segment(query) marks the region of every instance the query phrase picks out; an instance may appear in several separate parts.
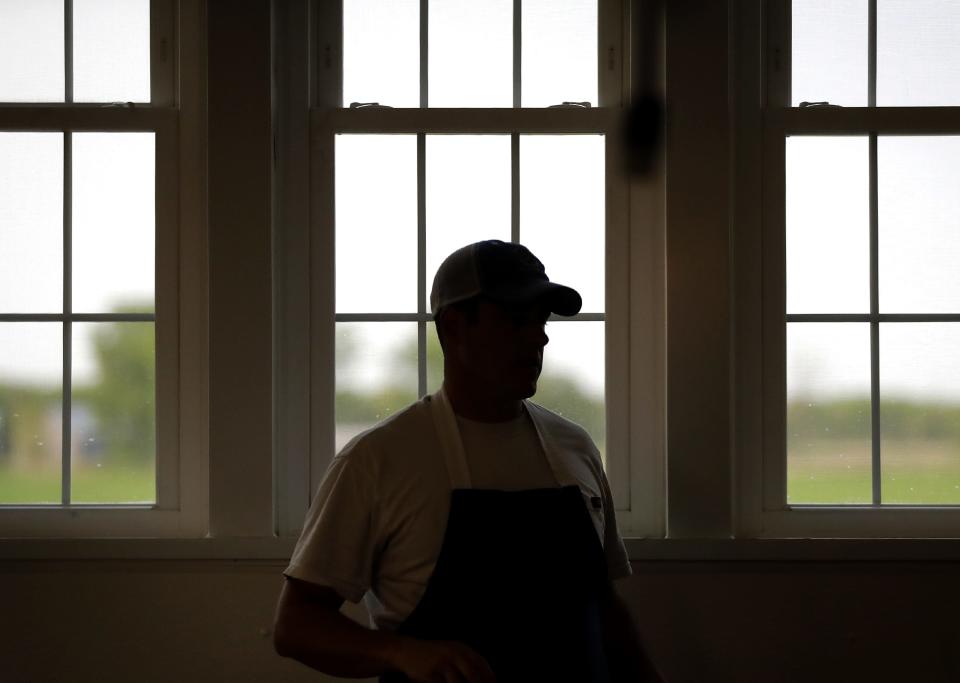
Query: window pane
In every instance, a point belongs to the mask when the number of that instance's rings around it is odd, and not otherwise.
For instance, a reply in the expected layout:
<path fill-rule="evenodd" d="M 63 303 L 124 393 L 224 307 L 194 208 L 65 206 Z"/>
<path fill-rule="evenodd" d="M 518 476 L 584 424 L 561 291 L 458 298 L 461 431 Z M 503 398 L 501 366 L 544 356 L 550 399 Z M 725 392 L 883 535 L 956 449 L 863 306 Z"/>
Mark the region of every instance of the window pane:
<path fill-rule="evenodd" d="M 151 312 L 154 307 L 155 222 L 155 148 L 154 133 L 73 133 L 73 311 L 82 313 Z"/>
<path fill-rule="evenodd" d="M 65 93 L 64 30 L 64 0 L 4 0 L 0 5 L 0 102 L 63 102 Z"/>
<path fill-rule="evenodd" d="M 419 0 L 348 0 L 343 3 L 343 104 L 348 107 L 351 102 L 374 102 L 395 107 L 419 107 L 419 66 L 420 59 Z"/>
<path fill-rule="evenodd" d="M 604 312 L 605 188 L 604 137 L 597 135 L 571 135 L 567 136 L 525 135 L 520 137 L 520 240 L 542 261 L 550 280 L 576 288 L 583 297 L 583 312 Z"/>
<path fill-rule="evenodd" d="M 933 313 L 960 312 L 960 270 L 956 267 L 960 259 L 960 194 L 956 191 L 960 184 L 960 137 L 882 137 L 878 138 L 879 299 L 881 312 L 916 312 Z"/>
<path fill-rule="evenodd" d="M 73 0 L 73 17 L 74 41 L 73 50 L 74 78 L 73 89 L 75 102 L 150 102 L 150 0 Z"/>
<path fill-rule="evenodd" d="M 336 323 L 336 380 L 335 411 L 336 428 L 335 445 L 338 452 L 351 438 L 402 409 L 417 399 L 417 354 L 416 323 L 402 322 L 387 322 L 359 323 Z"/>
<path fill-rule="evenodd" d="M 597 80 L 598 9 L 596 0 L 523 0 L 521 7 L 522 20 L 521 65 L 521 103 L 523 107 L 544 107 L 566 101 L 590 101 L 594 107 L 598 105 Z"/>
<path fill-rule="evenodd" d="M 58 323 L 0 323 L 0 504 L 61 503 L 62 388 L 62 325 Z"/>
<path fill-rule="evenodd" d="M 789 323 L 787 329 L 787 502 L 793 504 L 868 504 L 872 502 L 871 457 L 870 352 L 869 325 L 858 323 Z"/>
<path fill-rule="evenodd" d="M 429 103 L 430 107 L 511 107 L 513 102 L 513 9 L 510 0 L 429 0 L 429 54 L 428 83 Z"/>
<path fill-rule="evenodd" d="M 880 325 L 882 501 L 893 504 L 960 504 L 960 323 L 895 323 Z"/>
<path fill-rule="evenodd" d="M 505 135 L 433 135 L 426 138 L 426 305 L 429 311 L 429 297 L 434 277 L 442 260 L 455 250 L 467 244 L 484 239 L 511 240 L 511 152 L 510 137 Z"/>
<path fill-rule="evenodd" d="M 48 313 L 62 311 L 63 299 L 62 279 L 63 275 L 63 133 L 0 133 L 0 313 Z"/>
<path fill-rule="evenodd" d="M 73 323 L 73 345 L 71 423 L 71 501 L 77 503 L 151 503 L 156 501 L 156 452 L 155 343 L 154 324 L 149 322 L 122 322 L 118 323 Z"/>
<path fill-rule="evenodd" d="M 864 0 L 793 0 L 792 5 L 792 106 L 798 106 L 801 101 L 827 101 L 845 106 L 867 106 L 868 54 L 868 3 Z"/>
<path fill-rule="evenodd" d="M 869 311 L 869 174 L 868 141 L 866 137 L 817 137 L 795 136 L 786 139 L 786 242 L 787 264 L 787 313 L 860 313 Z"/>
<path fill-rule="evenodd" d="M 957 106 L 960 101 L 960 5 L 954 0 L 879 0 L 877 4 L 877 105 L 882 106 Z"/>
<path fill-rule="evenodd" d="M 550 340 L 544 350 L 544 361 L 537 392 L 532 400 L 579 424 L 589 433 L 605 460 L 606 452 L 605 411 L 605 358 L 604 323 L 593 321 L 550 321 L 545 331 Z"/>
<path fill-rule="evenodd" d="M 338 312 L 416 312 L 417 288 L 417 162 L 416 137 L 411 135 L 337 135 L 336 142 L 335 220 L 336 224 L 336 307 Z"/>

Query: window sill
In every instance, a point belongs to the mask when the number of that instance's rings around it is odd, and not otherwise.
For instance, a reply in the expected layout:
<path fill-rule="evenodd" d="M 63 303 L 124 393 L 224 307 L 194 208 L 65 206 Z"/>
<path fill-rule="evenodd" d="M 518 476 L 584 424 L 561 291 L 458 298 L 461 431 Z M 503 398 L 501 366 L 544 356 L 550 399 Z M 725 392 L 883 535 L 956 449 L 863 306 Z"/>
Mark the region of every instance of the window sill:
<path fill-rule="evenodd" d="M 651 539 L 627 538 L 625 542 L 631 562 L 642 564 L 690 562 L 735 562 L 756 563 L 811 562 L 830 563 L 863 562 L 960 561 L 960 539 Z M 65 560 L 204 560 L 265 562 L 285 566 L 293 551 L 297 539 L 290 537 L 268 537 L 264 538 L 127 539 L 0 539 L 0 561 Z"/>
<path fill-rule="evenodd" d="M 960 561 L 960 539 L 714 539 L 649 539 L 627 538 L 625 544 L 631 561 L 637 563 L 676 562 L 817 562 L 823 563 L 917 561 Z"/>
<path fill-rule="evenodd" d="M 240 560 L 273 561 L 284 564 L 289 560 L 296 542 L 296 538 L 263 537 L 259 538 L 132 539 L 0 539 L 0 562 L 8 560 L 223 560 L 233 561 Z"/>

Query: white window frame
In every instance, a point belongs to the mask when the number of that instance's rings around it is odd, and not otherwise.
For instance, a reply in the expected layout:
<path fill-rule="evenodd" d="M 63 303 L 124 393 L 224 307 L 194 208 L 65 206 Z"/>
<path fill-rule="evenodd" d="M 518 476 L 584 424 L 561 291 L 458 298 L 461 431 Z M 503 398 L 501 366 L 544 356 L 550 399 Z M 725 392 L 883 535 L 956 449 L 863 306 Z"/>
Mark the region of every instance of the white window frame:
<path fill-rule="evenodd" d="M 89 504 L 0 506 L 0 538 L 34 538 L 198 537 L 206 534 L 208 518 L 206 334 L 206 280 L 203 172 L 206 163 L 201 109 L 205 84 L 201 71 L 205 38 L 204 4 L 198 0 L 151 0 L 151 102 L 142 104 L 0 104 L 0 130 L 25 132 L 130 131 L 154 132 L 156 143 L 156 299 L 154 320 L 156 339 L 156 438 L 157 500 L 153 505 Z M 0 315 L 0 320 L 99 320 L 105 316 L 53 315 Z M 65 173 L 65 214 L 69 210 L 70 172 Z M 69 32 L 72 2 L 66 0 L 65 24 Z M 67 49 L 67 67 L 71 59 Z"/>
<path fill-rule="evenodd" d="M 521 133 L 602 133 L 606 142 L 606 298 L 605 302 L 607 469 L 616 504 L 618 522 L 623 536 L 661 538 L 665 533 L 663 354 L 664 342 L 662 185 L 655 182 L 630 182 L 623 174 L 619 156 L 621 115 L 628 99 L 630 55 L 623 56 L 622 47 L 629 44 L 629 0 L 599 0 L 599 106 L 586 109 L 344 109 L 341 105 L 341 3 L 310 3 L 305 14 L 295 9 L 281 19 L 297 37 L 305 18 L 311 30 L 311 73 L 289 71 L 301 49 L 291 40 L 276 60 L 286 66 L 277 70 L 277 92 L 286 112 L 280 112 L 277 131 L 278 157 L 275 208 L 276 283 L 275 302 L 275 460 L 277 509 L 276 530 L 281 536 L 297 535 L 310 499 L 334 454 L 334 366 L 335 282 L 333 206 L 334 181 L 333 146 L 335 133 L 400 133 L 424 135 L 437 133 L 512 134 L 515 146 Z M 419 295 L 419 313 L 402 318 L 424 324 L 430 318 Z M 425 268 L 421 254 L 419 268 L 422 287 Z M 300 86 L 305 78 L 310 84 L 309 95 Z M 309 154 L 301 143 L 309 135 Z M 515 3 L 514 18 L 518 22 L 519 4 Z M 423 18 L 427 1 L 421 0 Z"/>
<path fill-rule="evenodd" d="M 850 505 L 787 505 L 786 500 L 786 286 L 785 229 L 785 138 L 792 134 L 871 135 L 871 176 L 876 174 L 876 136 L 887 134 L 960 134 L 960 107 L 872 107 L 804 108 L 790 106 L 790 0 L 768 0 L 764 3 L 742 3 L 735 20 L 740 36 L 755 37 L 740 41 L 736 72 L 736 229 L 737 277 L 735 301 L 737 371 L 735 393 L 737 405 L 736 439 L 739 467 L 739 496 L 738 535 L 761 538 L 954 538 L 960 536 L 960 506 Z M 871 323 L 874 346 L 879 322 L 890 317 L 875 313 L 857 318 Z M 874 461 L 877 457 L 877 383 L 873 382 Z M 876 247 L 872 247 L 872 308 L 876 312 Z M 876 0 L 869 0 L 871 32 L 875 36 Z M 871 209 L 871 233 L 876 234 L 876 201 Z M 870 82 L 875 82 L 875 58 L 870 60 Z M 931 319 L 954 319 L 958 316 L 924 316 Z M 875 88 L 870 87 L 870 102 L 875 102 Z"/>

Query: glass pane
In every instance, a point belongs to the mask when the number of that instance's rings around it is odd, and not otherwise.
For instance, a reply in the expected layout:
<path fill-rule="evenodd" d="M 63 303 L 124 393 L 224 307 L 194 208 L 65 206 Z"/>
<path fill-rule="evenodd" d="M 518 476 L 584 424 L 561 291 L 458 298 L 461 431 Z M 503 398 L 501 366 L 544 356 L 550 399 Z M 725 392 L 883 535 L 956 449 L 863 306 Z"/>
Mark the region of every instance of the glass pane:
<path fill-rule="evenodd" d="M 954 0 L 880 0 L 877 4 L 877 105 L 882 106 L 957 106 L 960 101 L 960 5 Z"/>
<path fill-rule="evenodd" d="M 151 102 L 150 73 L 150 0 L 73 0 L 73 26 L 74 102 Z"/>
<path fill-rule="evenodd" d="M 404 322 L 336 323 L 336 383 L 335 406 L 336 424 L 335 447 L 338 452 L 351 438 L 402 409 L 417 400 L 417 338 L 416 323 Z"/>
<path fill-rule="evenodd" d="M 467 244 L 484 239 L 511 240 L 511 149 L 509 136 L 432 135 L 426 137 L 426 306 L 429 311 L 429 297 L 434 277 L 443 259 L 455 250 Z"/>
<path fill-rule="evenodd" d="M 597 0 L 523 0 L 521 7 L 522 42 L 521 47 L 521 103 L 523 107 L 544 107 L 566 101 L 590 101 L 594 107 L 598 105 L 597 83 L 598 13 Z"/>
<path fill-rule="evenodd" d="M 786 243 L 787 265 L 787 313 L 861 313 L 869 311 L 869 173 L 868 139 L 864 137 L 816 137 L 796 136 L 786 138 Z"/>
<path fill-rule="evenodd" d="M 6 0 L 0 3 L 0 102 L 63 102 L 65 93 L 64 30 L 64 0 Z"/>
<path fill-rule="evenodd" d="M 73 323 L 73 385 L 71 411 L 71 458 L 72 484 L 71 501 L 77 503 L 151 503 L 156 501 L 156 454 L 155 343 L 154 324 L 149 322 L 123 322 L 119 323 Z"/>
<path fill-rule="evenodd" d="M 511 0 L 429 0 L 429 57 L 428 79 L 429 107 L 511 107 L 513 103 L 513 10 Z"/>
<path fill-rule="evenodd" d="M 416 312 L 417 288 L 417 165 L 416 135 L 337 135 L 336 142 L 335 218 L 336 224 L 336 311 L 341 312 Z"/>
<path fill-rule="evenodd" d="M 872 502 L 871 457 L 870 356 L 869 324 L 857 323 L 789 323 L 787 330 L 787 502 L 793 504 L 868 504 Z"/>
<path fill-rule="evenodd" d="M 537 392 L 532 400 L 581 425 L 591 436 L 605 459 L 606 452 L 605 411 L 605 357 L 604 322 L 592 321 L 550 321 L 547 326 L 546 331 L 549 341 L 544 350 L 544 361 Z"/>
<path fill-rule="evenodd" d="M 63 133 L 0 133 L 0 313 L 24 312 L 47 313 L 62 311 L 63 297 Z"/>
<path fill-rule="evenodd" d="M 868 3 L 864 0 L 793 0 L 792 5 L 792 106 L 798 106 L 801 101 L 827 101 L 845 106 L 868 106 Z"/>
<path fill-rule="evenodd" d="M 881 444 L 882 502 L 892 504 L 960 504 L 960 323 L 895 323 L 880 325 Z"/>
<path fill-rule="evenodd" d="M 62 399 L 62 325 L 58 323 L 0 323 L 0 504 L 61 503 Z"/>
<path fill-rule="evenodd" d="M 395 107 L 419 107 L 420 34 L 419 27 L 419 0 L 348 0 L 343 3 L 343 104 L 348 107 L 351 102 L 374 102 Z"/>
<path fill-rule="evenodd" d="M 82 313 L 152 312 L 154 308 L 155 220 L 155 148 L 154 133 L 73 133 L 73 311 Z"/>
<path fill-rule="evenodd" d="M 956 267 L 960 259 L 960 194 L 956 191 L 960 184 L 960 137 L 883 137 L 878 138 L 879 300 L 881 312 L 918 312 L 931 313 L 960 312 L 960 270 Z"/>
<path fill-rule="evenodd" d="M 525 135 L 520 137 L 520 239 L 544 264 L 548 276 L 551 280 L 577 289 L 583 298 L 583 312 L 603 312 L 605 301 L 605 200 L 604 136 L 595 135 L 544 136 Z"/>

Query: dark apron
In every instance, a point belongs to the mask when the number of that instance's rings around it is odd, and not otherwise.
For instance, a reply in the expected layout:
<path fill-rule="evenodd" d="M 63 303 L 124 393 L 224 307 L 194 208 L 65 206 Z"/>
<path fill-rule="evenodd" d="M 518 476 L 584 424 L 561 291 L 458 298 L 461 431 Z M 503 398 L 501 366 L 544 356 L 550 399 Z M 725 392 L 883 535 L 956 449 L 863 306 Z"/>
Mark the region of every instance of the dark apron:
<path fill-rule="evenodd" d="M 513 491 L 453 489 L 446 533 L 435 568 L 419 604 L 396 632 L 416 638 L 459 641 L 473 648 L 489 662 L 499 683 L 557 681 L 584 683 L 609 683 L 609 674 L 603 648 L 599 601 L 607 579 L 606 559 L 578 486 Z M 381 683 L 399 683 L 410 679 L 400 674 L 389 674 L 381 677 Z"/>

